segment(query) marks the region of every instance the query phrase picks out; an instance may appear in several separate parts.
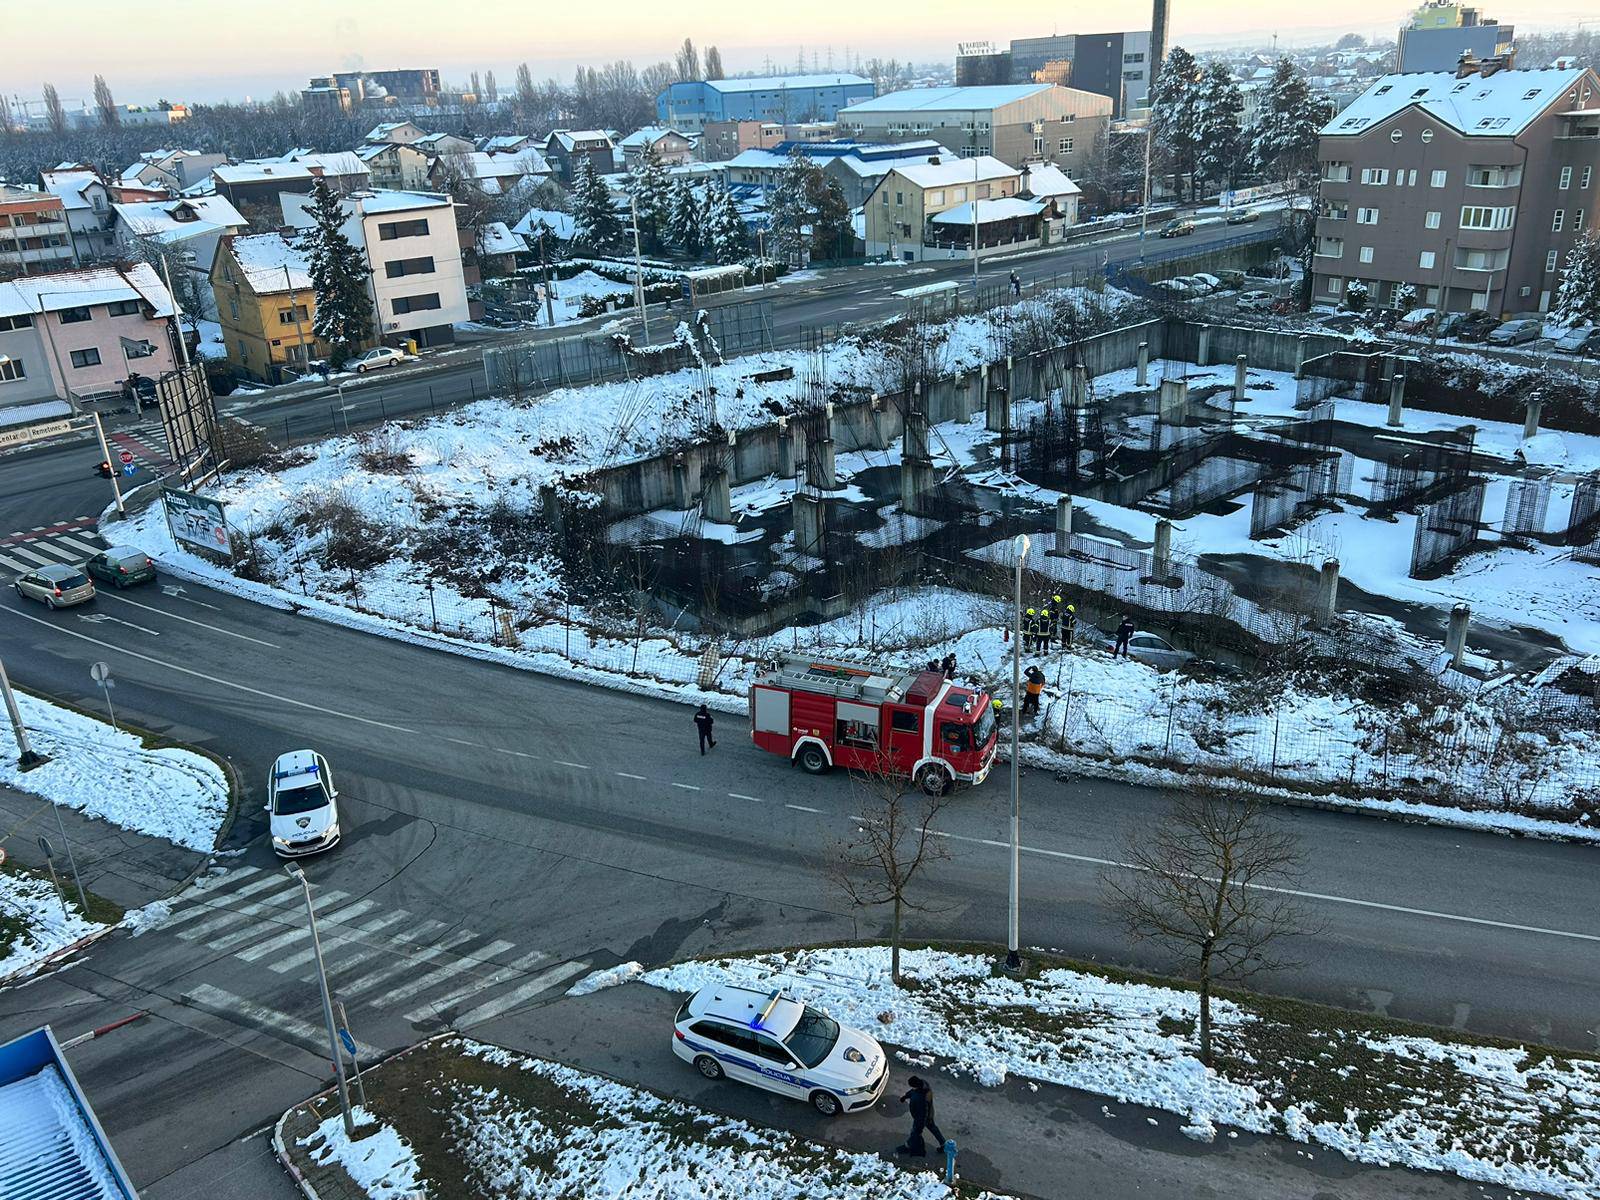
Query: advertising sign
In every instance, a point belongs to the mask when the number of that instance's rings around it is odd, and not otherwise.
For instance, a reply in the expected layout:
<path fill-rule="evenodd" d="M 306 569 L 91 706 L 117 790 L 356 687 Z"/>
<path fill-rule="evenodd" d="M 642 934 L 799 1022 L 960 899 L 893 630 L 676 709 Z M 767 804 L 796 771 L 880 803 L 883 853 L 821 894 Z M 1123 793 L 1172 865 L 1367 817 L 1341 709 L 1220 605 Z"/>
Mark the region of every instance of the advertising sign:
<path fill-rule="evenodd" d="M 220 501 L 194 493 L 166 487 L 161 493 L 169 525 L 175 540 L 231 559 L 232 553 L 223 505 Z"/>

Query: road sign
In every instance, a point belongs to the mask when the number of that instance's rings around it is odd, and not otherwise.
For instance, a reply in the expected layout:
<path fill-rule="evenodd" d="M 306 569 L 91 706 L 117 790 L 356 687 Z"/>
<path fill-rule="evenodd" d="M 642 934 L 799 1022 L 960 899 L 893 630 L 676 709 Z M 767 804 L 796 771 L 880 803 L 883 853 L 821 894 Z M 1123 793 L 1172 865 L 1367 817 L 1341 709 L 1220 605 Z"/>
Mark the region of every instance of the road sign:
<path fill-rule="evenodd" d="M 108 680 L 111 674 L 111 670 L 108 664 L 102 661 L 97 661 L 91 667 L 91 676 L 94 682 L 103 684 Z"/>
<path fill-rule="evenodd" d="M 347 1029 L 340 1028 L 338 1031 L 339 1038 L 345 1049 L 353 1058 L 357 1056 L 357 1046 L 354 1038 Z"/>
<path fill-rule="evenodd" d="M 122 474 L 125 476 L 131 476 L 135 473 L 136 467 L 131 463 L 126 463 L 122 469 Z"/>
<path fill-rule="evenodd" d="M 45 836 L 39 834 L 37 841 L 44 856 L 48 860 L 53 858 L 53 848 Z"/>
<path fill-rule="evenodd" d="M 119 457 L 120 461 L 124 464 L 129 464 L 133 462 L 134 456 L 131 451 L 125 449 L 120 452 Z"/>

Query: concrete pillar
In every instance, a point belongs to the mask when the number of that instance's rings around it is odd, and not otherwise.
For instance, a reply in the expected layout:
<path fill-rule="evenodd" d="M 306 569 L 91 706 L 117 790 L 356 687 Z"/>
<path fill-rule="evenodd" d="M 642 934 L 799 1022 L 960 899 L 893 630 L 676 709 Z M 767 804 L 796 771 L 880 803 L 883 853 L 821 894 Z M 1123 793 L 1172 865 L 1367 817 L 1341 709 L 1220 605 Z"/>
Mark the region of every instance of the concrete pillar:
<path fill-rule="evenodd" d="M 706 474 L 704 481 L 704 487 L 700 499 L 701 514 L 704 520 L 725 524 L 732 524 L 731 493 L 728 471 L 718 468 Z"/>
<path fill-rule="evenodd" d="M 1149 342 L 1139 342 L 1137 350 L 1137 374 L 1136 385 L 1142 388 L 1148 386 L 1149 348 Z"/>
<path fill-rule="evenodd" d="M 808 447 L 807 466 L 808 477 L 812 485 L 823 490 L 833 490 L 837 488 L 835 457 L 835 444 L 830 436 L 817 442 L 814 446 Z"/>
<path fill-rule="evenodd" d="M 826 524 L 826 503 L 823 498 L 803 492 L 798 492 L 792 497 L 791 506 L 794 522 L 796 551 L 801 554 L 817 557 L 821 554 Z"/>
<path fill-rule="evenodd" d="M 1008 391 L 1003 381 L 990 380 L 986 395 L 986 430 L 1004 435 L 1010 432 L 1010 420 L 1011 414 Z"/>
<path fill-rule="evenodd" d="M 1073 502 L 1071 496 L 1060 496 L 1056 504 L 1054 554 L 1063 555 L 1069 551 L 1072 528 L 1072 518 Z"/>
<path fill-rule="evenodd" d="M 1457 602 L 1453 607 L 1450 614 L 1445 643 L 1445 650 L 1450 666 L 1454 667 L 1459 665 L 1466 649 L 1467 635 L 1470 623 L 1471 607 L 1464 602 Z"/>
<path fill-rule="evenodd" d="M 1089 383 L 1086 365 L 1077 362 L 1071 369 L 1070 375 L 1072 399 L 1072 407 L 1082 407 L 1088 404 L 1089 396 Z"/>
<path fill-rule="evenodd" d="M 1528 399 L 1522 436 L 1524 440 L 1532 438 L 1538 434 L 1542 411 L 1542 398 L 1536 395 Z"/>
<path fill-rule="evenodd" d="M 932 465 L 928 458 L 902 458 L 901 471 L 901 507 L 905 513 L 913 515 L 925 515 L 926 501 L 932 489 L 935 477 Z"/>
<path fill-rule="evenodd" d="M 1187 380 L 1181 379 L 1162 379 L 1159 391 L 1159 417 L 1164 421 L 1182 417 L 1186 410 L 1188 386 Z"/>
<path fill-rule="evenodd" d="M 1248 361 L 1248 355 L 1241 354 L 1236 357 L 1233 397 L 1236 402 L 1243 402 L 1246 396 Z"/>
<path fill-rule="evenodd" d="M 907 459 L 926 460 L 930 458 L 929 443 L 929 422 L 927 413 L 913 409 L 905 415 L 902 443 L 902 458 Z"/>
<path fill-rule="evenodd" d="M 1319 573 L 1315 610 L 1316 621 L 1320 625 L 1327 625 L 1332 619 L 1335 613 L 1340 572 L 1340 564 L 1338 559 L 1330 557 L 1324 560 Z"/>
<path fill-rule="evenodd" d="M 1170 570 L 1171 553 L 1172 521 L 1161 517 L 1156 523 L 1152 556 L 1153 560 L 1153 572 L 1158 577 L 1164 577 Z"/>
<path fill-rule="evenodd" d="M 539 491 L 543 518 L 546 524 L 553 532 L 560 534 L 564 528 L 564 516 L 563 507 L 555 485 L 547 483 L 540 486 Z"/>
<path fill-rule="evenodd" d="M 797 444 L 801 437 L 800 426 L 792 425 L 788 416 L 781 416 L 778 421 L 777 445 L 778 465 L 778 474 L 782 477 L 793 479 L 797 465 L 803 461 L 803 453 L 796 453 L 800 449 Z"/>
<path fill-rule="evenodd" d="M 1297 380 L 1302 377 L 1304 365 L 1308 358 L 1308 335 L 1301 334 L 1297 338 L 1297 364 L 1295 369 L 1294 376 Z"/>
<path fill-rule="evenodd" d="M 1403 423 L 1403 408 L 1405 389 L 1405 374 L 1395 374 L 1390 381 L 1389 402 L 1387 423 L 1390 427 L 1399 428 Z"/>
<path fill-rule="evenodd" d="M 1198 333 L 1197 356 L 1197 365 L 1208 365 L 1210 361 L 1210 355 L 1212 335 L 1212 327 L 1208 325 L 1202 325 Z"/>
<path fill-rule="evenodd" d="M 686 510 L 694 507 L 702 490 L 700 461 L 698 456 L 680 452 L 674 456 L 672 465 L 673 505 L 677 509 Z"/>

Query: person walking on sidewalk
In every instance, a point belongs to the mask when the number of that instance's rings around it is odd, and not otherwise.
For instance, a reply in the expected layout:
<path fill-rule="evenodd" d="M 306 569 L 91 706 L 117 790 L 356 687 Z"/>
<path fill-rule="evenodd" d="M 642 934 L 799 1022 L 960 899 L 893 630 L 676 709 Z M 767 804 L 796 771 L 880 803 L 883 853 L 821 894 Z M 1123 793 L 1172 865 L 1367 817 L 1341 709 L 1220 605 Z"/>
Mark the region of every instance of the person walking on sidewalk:
<path fill-rule="evenodd" d="M 1025 718 L 1031 713 L 1037 713 L 1040 709 L 1040 698 L 1046 677 L 1036 664 L 1029 666 L 1024 673 L 1025 683 L 1025 694 L 1020 716 Z"/>
<path fill-rule="evenodd" d="M 1129 643 L 1135 631 L 1135 626 L 1128 614 L 1124 613 L 1115 633 L 1115 643 L 1113 653 L 1114 658 L 1120 654 L 1124 657 L 1129 657 Z"/>
<path fill-rule="evenodd" d="M 897 1147 L 897 1153 L 918 1157 L 926 1157 L 927 1150 L 923 1135 L 925 1129 L 933 1136 L 939 1149 L 943 1149 L 946 1139 L 935 1120 L 933 1092 L 930 1084 L 917 1076 L 911 1076 L 908 1080 L 909 1089 L 901 1096 L 901 1102 L 907 1104 L 913 1121 L 913 1126 L 907 1141 L 904 1145 Z"/>
<path fill-rule="evenodd" d="M 1013 298 L 1020 298 L 1022 287 L 1020 278 L 1016 271 L 1011 271 L 1009 278 L 1009 282 L 1011 294 Z"/>
<path fill-rule="evenodd" d="M 702 704 L 695 713 L 694 720 L 698 733 L 700 753 L 704 757 L 708 748 L 714 748 L 716 744 L 713 734 L 714 719 L 706 705 Z"/>

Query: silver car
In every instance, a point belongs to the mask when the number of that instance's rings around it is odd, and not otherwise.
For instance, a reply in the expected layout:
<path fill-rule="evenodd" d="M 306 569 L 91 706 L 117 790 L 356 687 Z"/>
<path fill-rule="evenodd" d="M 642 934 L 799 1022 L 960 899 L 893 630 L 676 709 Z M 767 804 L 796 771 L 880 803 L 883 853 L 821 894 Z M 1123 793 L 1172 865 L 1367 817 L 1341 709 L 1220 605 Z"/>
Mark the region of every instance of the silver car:
<path fill-rule="evenodd" d="M 1134 632 L 1130 638 L 1128 648 L 1128 657 L 1161 670 L 1166 670 L 1180 667 L 1196 659 L 1192 653 L 1176 648 L 1159 636 L 1148 632 Z M 1106 649 L 1115 651 L 1115 636 L 1107 633 Z"/>
<path fill-rule="evenodd" d="M 72 606 L 88 602 L 95 597 L 95 589 L 91 579 L 81 568 L 64 564 L 51 564 L 23 575 L 16 580 L 15 587 L 20 596 L 40 601 L 52 609 Z"/>

